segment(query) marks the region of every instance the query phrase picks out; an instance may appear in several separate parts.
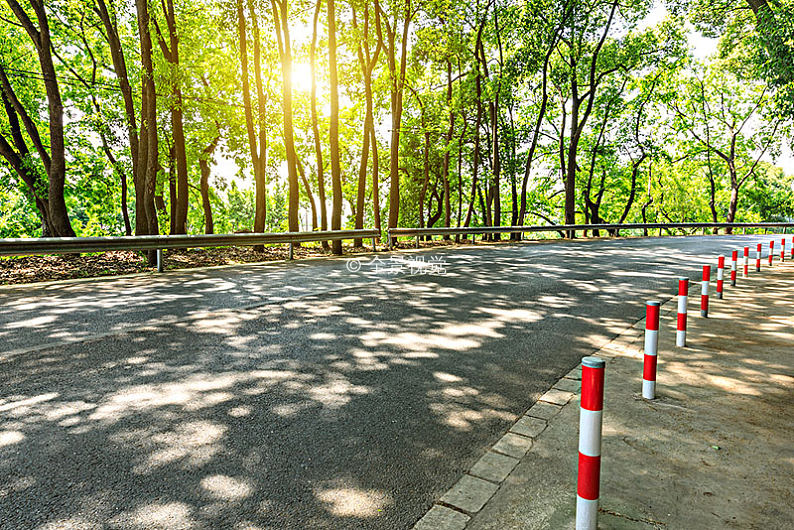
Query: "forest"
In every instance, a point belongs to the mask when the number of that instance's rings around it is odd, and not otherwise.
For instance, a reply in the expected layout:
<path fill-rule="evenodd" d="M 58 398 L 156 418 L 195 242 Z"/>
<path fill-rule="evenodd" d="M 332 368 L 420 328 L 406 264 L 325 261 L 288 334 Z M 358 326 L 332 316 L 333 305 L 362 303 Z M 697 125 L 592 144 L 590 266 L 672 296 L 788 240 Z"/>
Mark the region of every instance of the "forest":
<path fill-rule="evenodd" d="M 794 115 L 794 0 L 471 0 L 0 0 L 0 237 L 41 237 L 332 230 L 355 228 L 482 226 L 605 222 L 770 221 L 794 218 L 794 167 L 790 166 Z"/>

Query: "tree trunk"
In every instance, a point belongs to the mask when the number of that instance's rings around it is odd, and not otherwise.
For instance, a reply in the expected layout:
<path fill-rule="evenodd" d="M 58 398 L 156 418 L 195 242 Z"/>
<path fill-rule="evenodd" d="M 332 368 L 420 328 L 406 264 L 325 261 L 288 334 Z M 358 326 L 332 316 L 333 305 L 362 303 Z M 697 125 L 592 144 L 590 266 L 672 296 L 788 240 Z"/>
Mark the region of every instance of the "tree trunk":
<path fill-rule="evenodd" d="M 136 0 L 140 46 L 141 66 L 142 64 L 141 139 L 139 153 L 140 184 L 136 186 L 136 190 L 140 190 L 144 201 L 144 209 L 147 225 L 147 234 L 155 235 L 159 233 L 157 213 L 154 202 L 154 195 L 158 165 L 158 141 L 156 97 L 152 56 L 152 44 L 149 26 L 150 17 L 148 4 L 147 0 Z M 148 251 L 148 260 L 150 265 L 156 265 L 156 251 Z"/>
<path fill-rule="evenodd" d="M 455 126 L 456 114 L 452 107 L 453 84 L 452 79 L 452 68 L 451 61 L 447 58 L 447 86 L 446 101 L 449 108 L 449 124 L 445 140 L 445 150 L 443 162 L 442 180 L 444 197 L 444 226 L 448 228 L 451 226 L 451 214 L 450 191 L 449 172 L 451 155 L 450 150 Z M 447 235 L 443 239 L 450 239 Z"/>
<path fill-rule="evenodd" d="M 297 168 L 308 199 L 310 203 L 311 215 L 312 215 L 311 224 L 312 230 L 317 230 L 317 210 L 316 205 L 309 181 L 305 173 L 303 165 L 299 158 L 297 161 Z"/>
<path fill-rule="evenodd" d="M 139 143 L 137 121 L 132 89 L 129 81 L 129 77 L 125 59 L 119 37 L 115 17 L 110 14 L 104 0 L 98 0 L 96 9 L 105 29 L 104 35 L 108 43 L 115 72 L 119 82 L 119 86 L 124 104 L 128 142 L 130 148 L 133 182 L 134 184 L 138 179 L 139 169 L 138 165 Z M 128 185 L 125 174 L 122 173 L 121 187 L 122 197 L 122 211 L 125 218 L 125 227 L 129 224 L 129 215 L 127 211 L 127 191 Z M 143 202 L 143 197 L 136 197 L 136 213 L 138 212 L 138 204 Z M 136 232 L 141 225 L 136 214 Z M 131 230 L 127 229 L 128 236 Z"/>
<path fill-rule="evenodd" d="M 30 4 L 34 11 L 40 27 L 36 28 L 20 4 L 15 0 L 8 0 L 9 6 L 23 28 L 28 34 L 36 47 L 48 104 L 49 151 L 42 159 L 48 176 L 47 201 L 49 224 L 55 237 L 75 237 L 67 210 L 64 196 L 66 172 L 66 165 L 64 135 L 63 106 L 59 85 L 52 57 L 52 46 L 48 18 L 42 0 L 31 0 Z M 4 90 L 16 111 L 26 122 L 30 121 L 31 128 L 36 128 L 31 119 L 26 121 L 27 115 L 12 91 L 9 91 L 10 84 L 4 78 Z M 40 152 L 47 152 L 43 144 L 37 147 Z"/>
<path fill-rule="evenodd" d="M 262 87 L 261 64 L 261 55 L 259 43 L 259 27 L 253 0 L 248 0 L 248 8 L 252 21 L 252 27 L 255 79 L 257 89 L 258 111 L 257 125 L 255 128 L 250 91 L 247 44 L 247 32 L 243 4 L 243 0 L 237 0 L 238 36 L 240 43 L 240 57 L 242 76 L 242 90 L 246 121 L 246 126 L 249 143 L 249 150 L 254 171 L 255 187 L 255 209 L 254 232 L 258 233 L 265 232 L 267 203 L 266 190 L 266 171 L 267 142 L 265 118 L 266 114 L 266 102 Z M 256 245 L 253 250 L 260 252 L 264 251 L 264 245 Z"/>
<path fill-rule="evenodd" d="M 329 41 L 329 71 L 331 115 L 330 120 L 330 142 L 333 196 L 331 230 L 341 230 L 342 192 L 340 158 L 339 149 L 339 108 L 336 31 L 335 0 L 328 0 L 327 9 Z M 336 239 L 332 244 L 333 253 L 339 256 L 342 252 L 342 242 Z"/>
<path fill-rule="evenodd" d="M 199 159 L 199 163 L 201 175 L 200 180 L 200 188 L 205 225 L 205 234 L 214 234 L 214 223 L 210 199 L 208 179 L 211 171 L 210 163 L 212 155 L 215 150 L 220 139 L 219 135 L 202 151 L 202 155 Z"/>
<path fill-rule="evenodd" d="M 183 119 L 183 106 L 179 70 L 180 65 L 179 52 L 179 40 L 173 0 L 161 4 L 168 31 L 168 44 L 155 21 L 155 25 L 158 35 L 158 41 L 164 57 L 170 66 L 172 88 L 171 92 L 173 100 L 170 104 L 173 143 L 172 148 L 176 166 L 176 178 L 177 192 L 175 214 L 172 223 L 172 234 L 185 234 L 189 200 L 189 191 L 188 172 Z"/>
<path fill-rule="evenodd" d="M 288 16 L 288 0 L 270 0 L 273 11 L 280 57 L 281 61 L 284 131 L 284 143 L 286 154 L 288 174 L 288 228 L 291 233 L 299 231 L 298 211 L 299 207 L 299 190 L 297 166 L 297 157 L 294 142 L 292 81 L 292 55 Z"/>
<path fill-rule="evenodd" d="M 311 90 L 311 114 L 314 143 L 317 167 L 318 191 L 320 206 L 320 226 L 322 231 L 328 230 L 327 209 L 327 203 L 325 187 L 324 166 L 320 136 L 317 106 L 316 58 L 316 44 L 317 40 L 319 15 L 323 0 L 317 0 L 314 14 L 313 23 L 312 40 L 310 50 L 310 65 L 312 81 Z M 329 246 L 327 241 L 322 241 L 322 247 L 327 250 Z"/>
<path fill-rule="evenodd" d="M 401 39 L 400 66 L 398 72 L 397 65 L 397 52 L 396 48 L 397 26 L 398 17 L 395 12 L 393 24 L 389 24 L 380 4 L 379 0 L 375 0 L 375 4 L 387 33 L 387 39 L 383 38 L 381 24 L 377 24 L 379 39 L 387 53 L 387 63 L 389 71 L 391 84 L 390 90 L 391 112 L 390 172 L 389 213 L 388 227 L 392 228 L 397 226 L 399 219 L 400 186 L 399 165 L 399 154 L 400 132 L 402 119 L 404 91 L 407 63 L 408 32 L 413 14 L 411 0 L 404 1 L 403 23 Z"/>

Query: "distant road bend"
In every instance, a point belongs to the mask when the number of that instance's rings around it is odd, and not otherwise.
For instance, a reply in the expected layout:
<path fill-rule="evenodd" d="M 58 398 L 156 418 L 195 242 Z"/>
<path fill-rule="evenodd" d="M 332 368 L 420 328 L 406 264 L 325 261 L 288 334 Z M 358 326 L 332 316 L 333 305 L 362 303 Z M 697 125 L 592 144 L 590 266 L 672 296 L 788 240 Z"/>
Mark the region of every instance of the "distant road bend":
<path fill-rule="evenodd" d="M 362 255 L 359 271 L 340 258 L 179 272 L 161 275 L 0 288 L 0 529 L 96 528 L 241 529 L 407 529 L 455 482 L 535 399 L 581 360 L 641 317 L 644 299 L 672 296 L 675 275 L 696 276 L 702 264 L 713 263 L 717 255 L 773 237 L 737 235 L 489 245 L 377 254 L 386 263 L 391 256 L 444 263 L 444 274 L 412 274 L 407 264 L 400 275 Z"/>

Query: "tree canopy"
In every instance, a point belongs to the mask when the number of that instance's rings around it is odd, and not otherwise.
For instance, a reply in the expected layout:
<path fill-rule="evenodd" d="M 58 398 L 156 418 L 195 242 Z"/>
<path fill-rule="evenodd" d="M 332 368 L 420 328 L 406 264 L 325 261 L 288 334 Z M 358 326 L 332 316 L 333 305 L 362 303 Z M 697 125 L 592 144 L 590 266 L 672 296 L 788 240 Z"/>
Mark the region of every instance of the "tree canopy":
<path fill-rule="evenodd" d="M 791 124 L 794 119 L 794 2 L 790 0 L 673 0 L 665 6 L 646 0 L 477 0 L 473 1 L 359 0 L 117 0 L 0 0 L 0 237 L 18 237 L 300 230 L 406 226 L 489 226 L 548 223 L 780 220 L 794 216 L 794 168 L 774 166 L 781 153 L 792 148 Z M 716 52 L 707 56 L 696 49 L 704 37 L 717 40 Z"/>

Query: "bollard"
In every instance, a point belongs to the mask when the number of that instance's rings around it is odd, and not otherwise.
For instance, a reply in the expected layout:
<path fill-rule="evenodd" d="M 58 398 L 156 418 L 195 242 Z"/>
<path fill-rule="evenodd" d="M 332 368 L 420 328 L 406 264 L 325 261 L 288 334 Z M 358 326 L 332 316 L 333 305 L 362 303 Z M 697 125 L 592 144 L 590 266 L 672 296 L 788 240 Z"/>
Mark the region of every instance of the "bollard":
<path fill-rule="evenodd" d="M 732 265 L 730 278 L 731 282 L 731 287 L 736 286 L 737 266 L 738 255 L 738 251 L 734 250 L 732 253 Z"/>
<path fill-rule="evenodd" d="M 780 259 L 781 263 L 785 261 L 785 247 L 786 241 L 787 240 L 783 239 L 781 241 L 781 246 Z"/>
<path fill-rule="evenodd" d="M 792 244 L 790 254 L 790 258 L 793 259 L 794 259 L 794 236 L 792 239 Z"/>
<path fill-rule="evenodd" d="M 719 256 L 718 259 L 716 290 L 718 299 L 723 299 L 724 279 L 724 274 L 725 256 Z"/>
<path fill-rule="evenodd" d="M 706 265 L 703 268 L 702 284 L 701 297 L 701 317 L 708 317 L 709 290 L 710 272 L 711 271 L 710 266 Z"/>
<path fill-rule="evenodd" d="M 771 241 L 770 242 L 770 247 L 768 259 L 769 264 L 770 268 L 773 264 L 774 248 L 774 240 L 773 240 Z"/>
<path fill-rule="evenodd" d="M 758 242 L 757 246 L 756 255 L 756 272 L 760 272 L 761 270 L 762 248 L 762 244 Z"/>
<path fill-rule="evenodd" d="M 678 284 L 678 308 L 677 321 L 676 342 L 676 346 L 681 347 L 686 347 L 687 307 L 689 284 L 689 279 L 685 277 L 679 277 Z"/>
<path fill-rule="evenodd" d="M 655 399 L 656 369 L 657 362 L 658 342 L 660 302 L 656 301 L 648 301 L 646 304 L 646 322 L 643 373 L 642 397 L 651 400 Z"/>
<path fill-rule="evenodd" d="M 601 439 L 604 383 L 604 373 L 605 361 L 596 357 L 589 356 L 582 359 L 582 375 L 579 432 L 579 447 L 576 516 L 576 530 L 596 530 L 600 482 Z"/>
<path fill-rule="evenodd" d="M 161 249 L 157 249 L 156 252 L 157 265 L 157 269 L 158 273 L 160 273 L 164 272 L 165 265 L 164 261 L 164 257 L 163 250 Z"/>
<path fill-rule="evenodd" d="M 749 247 L 744 247 L 743 254 L 743 278 L 747 278 L 749 275 Z"/>

